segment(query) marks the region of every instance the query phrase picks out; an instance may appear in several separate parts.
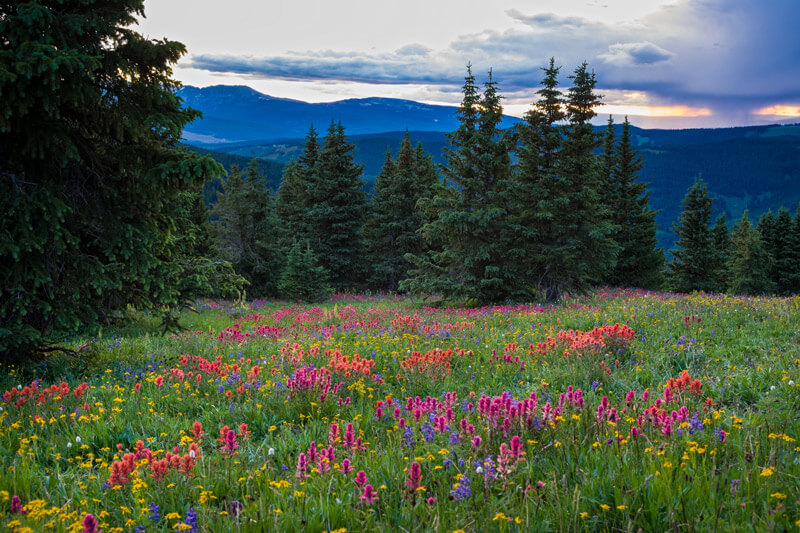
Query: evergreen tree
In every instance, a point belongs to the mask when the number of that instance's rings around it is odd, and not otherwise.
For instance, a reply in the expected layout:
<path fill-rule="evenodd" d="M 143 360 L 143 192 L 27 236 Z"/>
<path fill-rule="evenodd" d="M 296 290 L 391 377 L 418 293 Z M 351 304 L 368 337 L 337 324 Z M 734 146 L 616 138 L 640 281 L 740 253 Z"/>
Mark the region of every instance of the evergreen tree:
<path fill-rule="evenodd" d="M 558 88 L 558 76 L 560 69 L 552 57 L 547 68 L 543 68 L 544 78 L 538 91 L 539 99 L 524 116 L 524 121 L 517 126 L 519 136 L 518 163 L 512 186 L 514 202 L 513 219 L 518 234 L 517 247 L 511 251 L 512 257 L 518 258 L 517 277 L 528 290 L 536 292 L 551 284 L 548 280 L 552 273 L 545 245 L 557 240 L 557 228 L 554 218 L 558 210 L 564 207 L 560 202 L 562 180 L 557 173 L 557 162 L 563 139 L 559 124 L 565 117 L 563 110 L 564 97 Z M 560 294 L 557 286 L 548 296 L 553 298 Z"/>
<path fill-rule="evenodd" d="M 707 188 L 702 179 L 697 179 L 689 189 L 683 201 L 683 211 L 672 229 L 679 239 L 675 242 L 676 248 L 671 251 L 673 257 L 668 266 L 669 282 L 672 289 L 679 292 L 714 291 L 713 252 L 709 225 L 712 212 L 713 200 L 709 198 Z"/>
<path fill-rule="evenodd" d="M 731 236 L 729 230 L 725 213 L 723 211 L 717 218 L 714 225 L 710 230 L 712 257 L 712 263 L 711 268 L 714 287 L 713 290 L 717 292 L 725 292 L 729 286 L 729 272 L 728 263 L 730 259 L 731 245 Z"/>
<path fill-rule="evenodd" d="M 312 249 L 325 269 L 329 272 L 332 286 L 337 290 L 357 288 L 365 282 L 366 270 L 362 254 L 362 231 L 367 197 L 363 191 L 364 183 L 361 177 L 363 166 L 354 162 L 353 155 L 354 146 L 347 141 L 342 124 L 331 122 L 322 148 L 310 174 L 309 201 L 309 236 Z M 306 165 L 301 158 L 301 164 Z"/>
<path fill-rule="evenodd" d="M 276 204 L 277 216 L 282 230 L 280 236 L 281 246 L 285 251 L 290 248 L 294 240 L 307 240 L 308 211 L 309 207 L 307 185 L 303 169 L 297 161 L 293 160 L 286 165 L 278 192 Z"/>
<path fill-rule="evenodd" d="M 789 242 L 789 261 L 788 270 L 792 273 L 789 277 L 788 289 L 790 294 L 800 294 L 800 203 L 795 213 L 793 220 Z"/>
<path fill-rule="evenodd" d="M 164 214 L 180 194 L 222 171 L 211 159 L 177 150 L 183 127 L 199 114 L 184 107 L 175 93 L 180 84 L 171 78 L 171 68 L 186 51 L 182 44 L 166 40 L 149 40 L 130 28 L 145 14 L 143 0 L 102 4 L 101 8 L 89 1 L 32 0 L 24 2 L 5 2 L 0 12 L 0 211 L 0 265 L 0 359 L 21 361 L 56 348 L 56 341 L 97 326 L 99 320 L 114 315 L 127 305 L 158 310 L 174 308 L 195 295 L 184 291 L 163 274 L 176 268 L 168 245 L 173 223 Z"/>
<path fill-rule="evenodd" d="M 405 132 L 395 161 L 391 157 L 391 153 L 387 151 L 384 166 L 376 181 L 373 204 L 364 231 L 367 251 L 372 267 L 371 287 L 392 291 L 397 290 L 399 281 L 407 278 L 411 263 L 405 258 L 406 254 L 419 255 L 424 252 L 423 241 L 417 232 L 428 221 L 418 204 L 421 198 L 429 197 L 433 192 L 433 186 L 436 180 L 435 168 L 429 155 L 425 153 L 419 142 L 416 150 L 412 149 L 409 133 Z"/>
<path fill-rule="evenodd" d="M 760 236 L 750 223 L 747 210 L 745 210 L 742 217 L 735 225 L 731 237 L 731 251 L 728 265 L 730 276 L 728 290 L 734 294 L 747 294 L 754 295 L 770 293 L 774 289 L 774 285 L 769 278 L 769 264 L 768 257 L 761 243 Z"/>
<path fill-rule="evenodd" d="M 599 192 L 600 179 L 597 161 L 593 152 L 598 145 L 590 120 L 596 115 L 594 109 L 600 102 L 594 91 L 596 80 L 585 63 L 576 69 L 565 101 L 567 125 L 563 127 L 563 137 L 555 159 L 555 174 L 546 173 L 539 179 L 538 198 L 534 215 L 529 217 L 535 221 L 544 219 L 541 225 L 534 223 L 527 230 L 537 233 L 531 246 L 537 289 L 549 300 L 556 299 L 563 291 L 582 291 L 591 284 L 606 278 L 615 264 L 618 247 L 612 237 L 614 228 L 607 208 L 602 205 Z"/>
<path fill-rule="evenodd" d="M 257 167 L 257 163 L 254 158 L 243 175 L 236 166 L 226 181 L 223 182 L 223 191 L 218 194 L 218 201 L 214 209 L 219 246 L 223 257 L 230 261 L 237 273 L 249 281 L 251 294 L 260 297 L 277 295 L 277 281 L 282 267 L 276 231 L 277 219 L 274 199 Z"/>
<path fill-rule="evenodd" d="M 299 299 L 309 302 L 317 302 L 325 300 L 330 296 L 331 289 L 328 283 L 328 273 L 318 262 L 309 243 L 304 244 L 295 241 L 290 248 L 287 256 L 286 265 L 278 284 L 278 291 L 281 297 L 288 300 L 295 300 Z"/>
<path fill-rule="evenodd" d="M 777 292 L 783 295 L 790 294 L 792 290 L 793 278 L 795 274 L 793 257 L 793 220 L 787 208 L 781 207 L 778 212 L 773 229 L 773 236 L 769 247 L 772 251 L 774 260 L 771 279 L 775 282 Z"/>
<path fill-rule="evenodd" d="M 631 143 L 630 124 L 626 116 L 622 129 L 621 136 L 612 156 L 605 155 L 613 138 L 608 132 L 613 126 L 610 118 L 604 144 L 604 154 L 601 158 L 602 177 L 601 184 L 608 190 L 605 195 L 611 208 L 611 222 L 615 230 L 613 237 L 619 247 L 619 251 L 616 265 L 611 271 L 609 281 L 615 285 L 633 286 L 652 289 L 660 288 L 663 282 L 664 252 L 657 245 L 655 217 L 658 211 L 650 209 L 647 185 L 638 181 L 637 175 L 643 166 L 643 162 Z M 610 166 L 610 179 L 605 177 Z"/>
<path fill-rule="evenodd" d="M 460 127 L 448 136 L 451 145 L 444 150 L 448 163 L 443 169 L 446 183 L 437 189 L 436 197 L 424 209 L 438 214 L 437 218 L 424 226 L 422 232 L 429 244 L 438 243 L 442 249 L 433 251 L 427 256 L 409 254 L 408 258 L 414 263 L 410 278 L 400 285 L 411 292 L 441 293 L 450 298 L 470 299 L 480 302 L 504 300 L 514 291 L 512 269 L 505 268 L 508 259 L 507 254 L 511 238 L 508 200 L 511 165 L 509 153 L 514 140 L 512 135 L 499 129 L 502 114 L 501 99 L 491 73 L 481 97 L 469 65 L 463 91 L 464 97 L 459 108 Z"/>
<path fill-rule="evenodd" d="M 617 198 L 617 192 L 614 181 L 617 164 L 618 150 L 614 126 L 613 116 L 609 115 L 607 125 L 602 138 L 601 151 L 598 157 L 598 164 L 600 191 L 602 200 L 612 213 L 616 213 L 619 209 L 619 198 Z M 640 158 L 634 153 L 630 144 L 629 131 L 627 144 L 630 149 L 632 158 L 631 163 L 635 165 L 637 162 L 641 168 Z M 634 173 L 641 169 L 642 168 L 634 169 Z"/>

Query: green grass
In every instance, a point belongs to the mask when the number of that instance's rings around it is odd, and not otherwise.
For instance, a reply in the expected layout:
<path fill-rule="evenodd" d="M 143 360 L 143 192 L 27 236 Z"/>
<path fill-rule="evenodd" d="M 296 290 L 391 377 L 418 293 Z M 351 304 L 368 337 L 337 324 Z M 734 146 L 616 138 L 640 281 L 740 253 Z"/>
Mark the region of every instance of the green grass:
<path fill-rule="evenodd" d="M 135 322 L 74 343 L 80 355 L 24 371 L 5 368 L 6 399 L 0 405 L 0 529 L 24 531 L 83 531 L 86 514 L 93 514 L 103 531 L 189 531 L 188 512 L 195 512 L 198 531 L 456 531 L 633 531 L 765 531 L 800 530 L 800 298 L 737 298 L 621 291 L 596 293 L 558 305 L 472 309 L 429 309 L 410 299 L 343 298 L 320 307 L 258 302 L 235 308 L 210 302 L 183 318 L 185 334 L 162 336 L 147 315 L 134 315 Z M 590 344 L 564 352 L 566 341 L 538 350 L 536 345 L 571 328 L 582 332 L 617 323 L 629 326 L 636 337 L 628 342 Z M 335 456 L 331 461 L 313 461 L 299 478 L 298 458 L 314 444 L 319 455 L 330 446 Z M 140 439 L 140 451 L 127 478 L 112 478 L 112 465 L 134 451 Z M 368 503 L 354 476 L 362 470 L 378 499 Z M 689 388 L 670 387 L 672 399 L 663 404 L 667 382 L 690 373 Z M 293 376 L 323 372 L 323 379 L 287 389 Z M 233 428 L 236 446 L 232 453 L 218 440 L 222 426 Z M 583 406 L 565 399 L 559 414 L 553 412 L 568 389 L 583 391 Z M 337 368 L 331 358 L 346 356 L 351 368 L 355 354 L 369 362 L 353 369 Z M 153 475 L 168 452 L 181 457 L 161 475 Z M 412 463 L 422 466 L 418 488 L 408 479 Z M 362 449 L 349 444 L 344 432 L 350 423 Z M 12 513 L 12 496 L 17 496 L 27 513 Z M 64 379 L 69 392 L 44 392 Z M 206 433 L 198 440 L 191 433 L 196 421 Z M 509 408 L 519 411 L 527 398 L 529 411 L 515 418 Z M 79 399 L 73 391 L 85 380 L 88 388 Z M 509 452 L 515 436 L 521 444 L 519 455 Z M 353 470 L 342 473 L 345 458 Z"/>

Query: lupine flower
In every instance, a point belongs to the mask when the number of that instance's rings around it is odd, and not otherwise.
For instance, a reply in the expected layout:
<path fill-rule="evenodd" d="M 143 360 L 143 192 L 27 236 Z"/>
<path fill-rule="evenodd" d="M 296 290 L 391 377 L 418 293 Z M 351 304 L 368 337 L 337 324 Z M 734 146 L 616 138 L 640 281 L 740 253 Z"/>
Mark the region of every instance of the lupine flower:
<path fill-rule="evenodd" d="M 453 497 L 455 501 L 459 501 L 468 498 L 472 496 L 470 485 L 470 481 L 468 477 L 462 474 L 458 474 L 456 477 L 456 482 L 454 484 L 450 493 Z"/>
<path fill-rule="evenodd" d="M 149 520 L 156 522 L 161 519 L 160 512 L 160 507 L 154 502 L 152 502 L 149 507 L 150 516 L 149 514 Z"/>
<path fill-rule="evenodd" d="M 194 508 L 195 507 L 190 507 L 187 513 L 186 522 L 191 528 L 189 533 L 199 533 L 200 529 L 197 519 L 198 515 Z"/>
<path fill-rule="evenodd" d="M 415 441 L 413 434 L 413 428 L 410 426 L 405 426 L 404 433 L 402 441 L 402 445 L 405 447 L 414 447 Z"/>

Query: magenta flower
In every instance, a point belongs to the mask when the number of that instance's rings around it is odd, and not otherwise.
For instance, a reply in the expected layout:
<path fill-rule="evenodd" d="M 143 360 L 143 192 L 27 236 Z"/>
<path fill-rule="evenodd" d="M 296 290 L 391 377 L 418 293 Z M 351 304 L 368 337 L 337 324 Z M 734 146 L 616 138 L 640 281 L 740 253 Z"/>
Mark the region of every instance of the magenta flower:
<path fill-rule="evenodd" d="M 84 533 L 103 533 L 97 529 L 98 522 L 92 514 L 87 514 L 83 521 L 84 529 Z"/>
<path fill-rule="evenodd" d="M 21 501 L 17 495 L 13 495 L 11 499 L 11 506 L 10 510 L 12 514 L 27 514 L 27 511 L 22 508 Z"/>
<path fill-rule="evenodd" d="M 347 474 L 352 471 L 352 467 L 351 463 L 349 459 L 345 458 L 342 463 L 341 467 L 341 471 L 343 474 Z"/>
<path fill-rule="evenodd" d="M 234 454 L 239 445 L 236 441 L 236 434 L 234 430 L 228 430 L 228 431 L 225 437 L 225 441 L 223 447 L 223 451 L 231 455 Z"/>
<path fill-rule="evenodd" d="M 307 467 L 308 469 L 308 464 L 307 459 L 305 453 L 300 453 L 298 457 L 297 466 L 297 470 L 296 477 L 300 479 L 305 479 L 309 477 L 306 473 Z"/>
<path fill-rule="evenodd" d="M 376 493 L 373 492 L 372 485 L 368 484 L 364 486 L 363 492 L 359 499 L 366 500 L 368 504 L 372 504 L 379 499 Z"/>
<path fill-rule="evenodd" d="M 409 469 L 408 476 L 405 485 L 411 492 L 415 492 L 419 488 L 422 475 L 421 472 L 421 467 L 418 462 L 414 461 L 411 465 Z"/>
<path fill-rule="evenodd" d="M 365 485 L 367 481 L 367 477 L 364 471 L 360 469 L 357 473 L 354 480 L 357 485 L 359 486 L 363 486 Z"/>
<path fill-rule="evenodd" d="M 480 446 L 482 442 L 482 440 L 480 436 L 475 436 L 472 440 L 472 444 L 474 449 L 477 450 Z"/>

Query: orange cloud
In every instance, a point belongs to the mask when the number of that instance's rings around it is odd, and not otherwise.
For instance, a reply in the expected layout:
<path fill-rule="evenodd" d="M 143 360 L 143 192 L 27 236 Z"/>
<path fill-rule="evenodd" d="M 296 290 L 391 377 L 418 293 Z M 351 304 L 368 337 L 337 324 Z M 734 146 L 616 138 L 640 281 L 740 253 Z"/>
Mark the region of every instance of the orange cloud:
<path fill-rule="evenodd" d="M 614 104 L 603 105 L 598 108 L 598 114 L 628 115 L 654 117 L 705 117 L 713 115 L 711 110 L 707 108 L 699 108 L 680 105 L 676 106 L 658 106 L 636 105 Z"/>
<path fill-rule="evenodd" d="M 774 105 L 759 109 L 753 112 L 756 115 L 779 116 L 782 117 L 800 117 L 800 105 Z"/>

